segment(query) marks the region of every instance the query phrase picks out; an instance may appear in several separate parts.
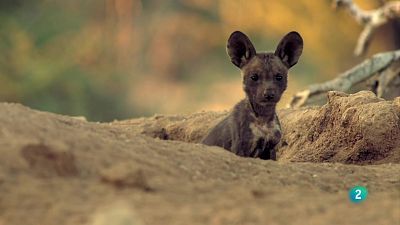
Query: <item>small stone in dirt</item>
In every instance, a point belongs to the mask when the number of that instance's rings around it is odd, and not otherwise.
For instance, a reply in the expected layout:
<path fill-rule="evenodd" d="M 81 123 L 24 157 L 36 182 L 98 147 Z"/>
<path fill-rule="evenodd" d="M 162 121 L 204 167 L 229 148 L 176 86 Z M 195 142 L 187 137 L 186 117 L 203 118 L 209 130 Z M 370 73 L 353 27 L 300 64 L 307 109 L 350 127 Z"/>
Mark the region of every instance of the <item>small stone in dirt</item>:
<path fill-rule="evenodd" d="M 118 188 L 136 188 L 146 192 L 150 192 L 154 190 L 148 183 L 147 179 L 143 170 L 139 169 L 133 170 L 123 165 L 118 165 L 113 167 L 106 169 L 100 172 L 101 181 L 105 183 L 110 184 Z"/>
<path fill-rule="evenodd" d="M 111 206 L 99 209 L 93 216 L 92 219 L 88 225 L 111 225 L 109 224 L 116 225 L 141 225 L 143 224 L 134 211 L 127 203 L 120 203 L 116 204 L 112 204 Z"/>
<path fill-rule="evenodd" d="M 32 144 L 24 146 L 21 150 L 22 157 L 27 161 L 32 171 L 40 176 L 47 177 L 54 175 L 65 177 L 78 175 L 78 170 L 75 163 L 75 159 L 74 155 L 70 152 L 66 151 L 62 151 L 44 144 Z"/>
<path fill-rule="evenodd" d="M 258 198 L 263 198 L 265 196 L 265 192 L 261 190 L 252 190 L 251 193 L 253 196 L 253 197 Z"/>

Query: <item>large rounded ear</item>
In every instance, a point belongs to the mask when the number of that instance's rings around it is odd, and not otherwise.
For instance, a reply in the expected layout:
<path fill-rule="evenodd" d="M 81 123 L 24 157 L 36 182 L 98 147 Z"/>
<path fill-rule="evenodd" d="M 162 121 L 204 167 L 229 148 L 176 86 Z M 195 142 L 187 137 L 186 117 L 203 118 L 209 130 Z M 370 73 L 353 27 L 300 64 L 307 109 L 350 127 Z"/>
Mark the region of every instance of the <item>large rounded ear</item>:
<path fill-rule="evenodd" d="M 230 36 L 228 40 L 227 47 L 227 52 L 230 58 L 232 63 L 238 67 L 241 68 L 254 56 L 256 55 L 256 51 L 253 45 L 248 37 L 243 33 L 239 31 L 234 31 Z"/>
<path fill-rule="evenodd" d="M 299 58 L 302 53 L 303 47 L 303 40 L 299 33 L 292 31 L 284 36 L 278 45 L 276 51 L 275 50 L 275 55 L 279 57 L 285 65 L 289 68 L 293 66 L 297 63 Z"/>

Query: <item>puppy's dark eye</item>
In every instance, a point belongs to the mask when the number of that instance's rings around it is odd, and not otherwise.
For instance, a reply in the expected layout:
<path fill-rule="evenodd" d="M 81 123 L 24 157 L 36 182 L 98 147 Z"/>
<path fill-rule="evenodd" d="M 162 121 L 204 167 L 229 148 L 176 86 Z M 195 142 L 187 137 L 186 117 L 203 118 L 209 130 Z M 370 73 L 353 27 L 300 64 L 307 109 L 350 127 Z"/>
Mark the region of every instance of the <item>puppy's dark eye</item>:
<path fill-rule="evenodd" d="M 283 78 L 284 77 L 280 74 L 277 74 L 275 77 L 275 78 L 277 81 L 281 81 Z"/>
<path fill-rule="evenodd" d="M 252 74 L 250 78 L 254 81 L 257 81 L 259 78 L 260 77 L 256 74 Z"/>

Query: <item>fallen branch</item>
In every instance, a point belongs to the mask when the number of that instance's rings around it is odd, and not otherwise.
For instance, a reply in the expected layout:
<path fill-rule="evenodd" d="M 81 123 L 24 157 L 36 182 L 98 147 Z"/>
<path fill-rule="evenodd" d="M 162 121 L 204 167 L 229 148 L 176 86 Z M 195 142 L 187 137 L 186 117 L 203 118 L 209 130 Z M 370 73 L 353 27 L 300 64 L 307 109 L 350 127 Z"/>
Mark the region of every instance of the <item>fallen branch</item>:
<path fill-rule="evenodd" d="M 334 79 L 320 84 L 312 84 L 309 88 L 294 95 L 289 103 L 289 107 L 298 107 L 310 105 L 319 105 L 324 103 L 326 98 L 326 92 L 331 91 L 340 91 L 349 93 L 353 87 L 369 79 L 374 75 L 379 74 L 377 90 L 371 90 L 378 94 L 378 97 L 383 97 L 386 92 L 390 91 L 385 89 L 388 85 L 393 83 L 394 80 L 399 80 L 400 72 L 400 50 L 389 52 L 376 54 L 371 57 L 360 64 L 341 74 Z M 400 89 L 400 85 L 398 84 L 392 89 L 396 90 Z"/>
<path fill-rule="evenodd" d="M 351 0 L 334 0 L 333 3 L 336 8 L 343 8 L 347 9 L 356 21 L 360 24 L 364 26 L 364 30 L 362 31 L 358 39 L 356 47 L 353 53 L 357 56 L 364 54 L 369 45 L 371 39 L 373 34 L 376 29 L 389 21 L 400 17 L 400 1 L 393 1 L 384 3 L 383 6 L 377 9 L 368 11 L 362 9 Z"/>
<path fill-rule="evenodd" d="M 378 85 L 376 91 L 376 93 L 378 97 L 382 97 L 386 99 L 392 99 L 398 96 L 400 96 L 400 60 L 396 60 L 398 61 L 392 63 L 390 67 L 381 72 L 378 78 Z"/>

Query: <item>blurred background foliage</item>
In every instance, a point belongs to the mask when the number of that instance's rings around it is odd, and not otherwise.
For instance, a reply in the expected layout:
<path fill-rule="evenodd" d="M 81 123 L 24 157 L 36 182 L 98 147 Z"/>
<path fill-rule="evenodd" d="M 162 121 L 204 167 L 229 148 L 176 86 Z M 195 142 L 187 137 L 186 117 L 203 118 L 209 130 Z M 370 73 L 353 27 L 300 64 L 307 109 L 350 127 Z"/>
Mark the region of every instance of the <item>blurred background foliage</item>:
<path fill-rule="evenodd" d="M 84 116 L 93 121 L 105 121 L 151 115 L 155 113 L 185 113 L 203 110 L 222 110 L 230 108 L 243 97 L 241 79 L 238 69 L 231 64 L 225 52 L 226 40 L 232 31 L 241 30 L 250 36 L 258 50 L 273 50 L 282 36 L 293 29 L 302 34 L 305 44 L 303 55 L 299 63 L 290 73 L 289 87 L 282 102 L 281 107 L 287 102 L 291 94 L 304 88 L 309 84 L 326 80 L 360 62 L 363 58 L 355 58 L 352 53 L 361 28 L 346 12 L 333 10 L 330 0 L 311 1 L 307 0 L 150 0 L 29 0 L 0 0 L 0 101 L 19 102 L 36 109 L 77 116 Z M 397 49 L 395 40 L 400 34 L 389 24 L 378 31 L 367 54 Z M 357 0 L 358 4 L 368 10 L 380 6 L 379 0 Z"/>

